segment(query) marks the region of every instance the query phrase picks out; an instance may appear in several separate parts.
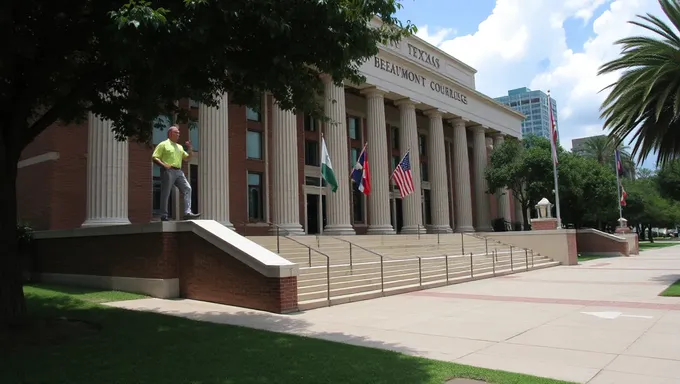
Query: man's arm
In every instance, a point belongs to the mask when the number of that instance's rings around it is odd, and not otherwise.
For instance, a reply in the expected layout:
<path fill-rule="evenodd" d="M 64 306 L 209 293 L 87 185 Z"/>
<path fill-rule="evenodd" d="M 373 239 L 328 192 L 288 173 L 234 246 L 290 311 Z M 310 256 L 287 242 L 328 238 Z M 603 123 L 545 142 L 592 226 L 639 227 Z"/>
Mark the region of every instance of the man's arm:
<path fill-rule="evenodd" d="M 185 144 L 186 148 L 186 150 L 183 149 L 183 159 L 188 162 L 189 161 L 190 161 L 192 157 L 194 152 L 191 144 L 188 140 Z"/>

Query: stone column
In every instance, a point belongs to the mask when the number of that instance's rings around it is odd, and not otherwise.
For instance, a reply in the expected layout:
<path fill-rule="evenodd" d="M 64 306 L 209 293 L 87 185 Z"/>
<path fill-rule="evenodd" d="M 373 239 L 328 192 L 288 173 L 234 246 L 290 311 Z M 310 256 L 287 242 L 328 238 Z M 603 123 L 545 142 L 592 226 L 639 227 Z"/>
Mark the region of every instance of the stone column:
<path fill-rule="evenodd" d="M 280 109 L 278 105 L 274 100 L 272 112 L 272 132 L 273 154 L 272 158 L 273 168 L 272 178 L 273 198 L 273 222 L 290 235 L 303 235 L 304 231 L 300 223 L 299 187 L 298 170 L 297 120 L 297 118 L 293 112 Z M 270 230 L 276 233 L 276 226 Z"/>
<path fill-rule="evenodd" d="M 483 232 L 491 231 L 489 199 L 486 192 L 488 188 L 484 174 L 487 164 L 487 152 L 485 132 L 485 127 L 478 125 L 473 128 L 473 164 L 475 171 L 475 176 L 476 210 L 476 230 Z"/>
<path fill-rule="evenodd" d="M 371 193 L 368 198 L 370 218 L 368 234 L 394 234 L 395 232 L 391 224 L 390 209 L 390 179 L 390 167 L 388 153 L 388 147 L 384 103 L 384 92 L 376 88 L 372 88 L 361 92 L 367 97 L 367 150 L 371 175 Z"/>
<path fill-rule="evenodd" d="M 217 108 L 199 104 L 198 120 L 199 124 L 199 137 L 201 142 L 198 165 L 199 174 L 198 181 L 199 208 L 203 219 L 214 220 L 233 230 L 233 225 L 230 221 L 229 172 L 228 110 L 228 96 L 226 92 L 221 99 Z"/>
<path fill-rule="evenodd" d="M 333 168 L 338 184 L 336 192 L 328 190 L 327 199 L 327 223 L 323 233 L 330 235 L 354 235 L 355 231 L 350 220 L 350 205 L 351 201 L 349 179 L 348 136 L 346 122 L 345 93 L 344 87 L 335 85 L 331 77 L 327 75 L 322 76 L 325 88 L 324 98 L 325 100 L 324 113 L 331 121 L 325 125 L 324 136 Z"/>
<path fill-rule="evenodd" d="M 417 125 L 415 107 L 415 103 L 407 98 L 399 101 L 395 104 L 399 107 L 401 128 L 399 131 L 402 158 L 410 148 L 410 163 L 414 187 L 414 192 L 410 195 L 405 197 L 402 202 L 403 226 L 401 232 L 405 234 L 412 233 L 424 232 L 424 228 L 422 224 L 422 198 L 419 151 Z"/>
<path fill-rule="evenodd" d="M 432 231 L 436 233 L 449 233 L 453 232 L 449 224 L 448 182 L 446 162 L 445 143 L 443 127 L 442 115 L 439 110 L 431 110 L 426 113 L 429 117 L 429 125 L 428 146 L 429 150 L 428 157 L 429 178 L 431 186 L 431 194 L 432 202 L 431 206 L 432 222 Z"/>
<path fill-rule="evenodd" d="M 104 120 L 89 112 L 88 117 L 88 146 L 87 169 L 86 218 L 82 227 L 121 225 L 130 224 L 128 216 L 128 154 L 129 144 L 126 140 L 121 142 L 116 140 L 112 131 L 112 121 Z"/>
<path fill-rule="evenodd" d="M 452 121 L 454 128 L 454 149 L 453 154 L 454 170 L 455 198 L 456 232 L 474 232 L 473 224 L 472 207 L 470 185 L 471 185 L 470 178 L 466 127 L 464 119 L 459 118 Z"/>
<path fill-rule="evenodd" d="M 498 216 L 503 217 L 506 222 L 512 222 L 509 192 L 507 188 L 499 188 L 496 192 L 497 197 L 498 201 Z M 493 138 L 493 142 L 494 148 L 500 145 L 504 142 L 504 135 L 500 134 L 496 134 Z"/>

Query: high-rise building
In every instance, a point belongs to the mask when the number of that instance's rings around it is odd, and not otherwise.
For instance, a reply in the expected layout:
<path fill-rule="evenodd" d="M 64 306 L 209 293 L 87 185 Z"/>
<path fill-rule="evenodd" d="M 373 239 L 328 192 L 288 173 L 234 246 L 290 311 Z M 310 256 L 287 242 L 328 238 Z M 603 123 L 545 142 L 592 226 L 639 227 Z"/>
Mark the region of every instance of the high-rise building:
<path fill-rule="evenodd" d="M 526 119 L 522 123 L 522 136 L 532 135 L 550 138 L 550 118 L 548 106 L 548 95 L 540 90 L 533 91 L 525 87 L 507 91 L 509 95 L 495 98 L 495 100 L 525 115 Z M 557 109 L 555 100 L 551 98 L 551 102 L 556 126 L 559 133 L 559 127 Z"/>

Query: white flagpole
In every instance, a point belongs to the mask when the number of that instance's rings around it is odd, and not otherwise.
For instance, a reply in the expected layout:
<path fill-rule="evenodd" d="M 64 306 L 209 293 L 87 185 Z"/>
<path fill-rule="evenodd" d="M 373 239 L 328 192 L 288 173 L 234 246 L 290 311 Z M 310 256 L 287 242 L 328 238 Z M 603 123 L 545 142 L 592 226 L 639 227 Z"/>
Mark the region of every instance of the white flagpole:
<path fill-rule="evenodd" d="M 614 157 L 615 163 L 615 168 L 617 184 L 618 205 L 620 217 L 620 219 L 624 216 L 622 216 L 621 195 L 621 186 L 619 172 L 618 165 L 617 152 L 620 160 L 620 151 L 619 153 L 617 148 L 615 151 Z"/>
<path fill-rule="evenodd" d="M 323 235 L 323 216 L 324 212 L 323 203 L 323 174 L 322 170 L 323 154 L 323 150 L 324 140 L 322 128 L 323 124 L 319 124 L 320 138 L 320 157 L 319 172 L 320 180 L 319 184 L 318 205 L 318 215 L 319 235 Z"/>
<path fill-rule="evenodd" d="M 548 90 L 548 105 L 550 113 L 550 135 L 551 147 L 554 153 L 554 157 L 552 156 L 554 178 L 555 198 L 556 211 L 557 221 L 557 228 L 560 229 L 562 228 L 560 205 L 559 191 L 558 184 L 558 174 L 556 161 L 557 159 L 557 143 L 554 136 L 557 132 L 557 129 L 554 118 L 554 114 L 551 101 L 550 90 Z"/>

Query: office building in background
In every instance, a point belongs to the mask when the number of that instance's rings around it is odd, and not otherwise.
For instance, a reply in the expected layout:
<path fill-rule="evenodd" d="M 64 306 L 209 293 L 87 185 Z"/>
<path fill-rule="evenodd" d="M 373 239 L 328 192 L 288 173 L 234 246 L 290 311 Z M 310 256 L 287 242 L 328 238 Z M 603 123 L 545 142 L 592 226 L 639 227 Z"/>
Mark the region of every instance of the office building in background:
<path fill-rule="evenodd" d="M 548 106 L 548 95 L 540 90 L 533 91 L 525 87 L 516 89 L 509 90 L 507 96 L 497 97 L 495 100 L 525 115 L 526 119 L 522 123 L 522 136 L 532 135 L 548 138 L 550 137 L 550 118 Z M 559 125 L 557 109 L 555 100 L 551 98 L 551 102 L 556 125 L 559 135 Z"/>

